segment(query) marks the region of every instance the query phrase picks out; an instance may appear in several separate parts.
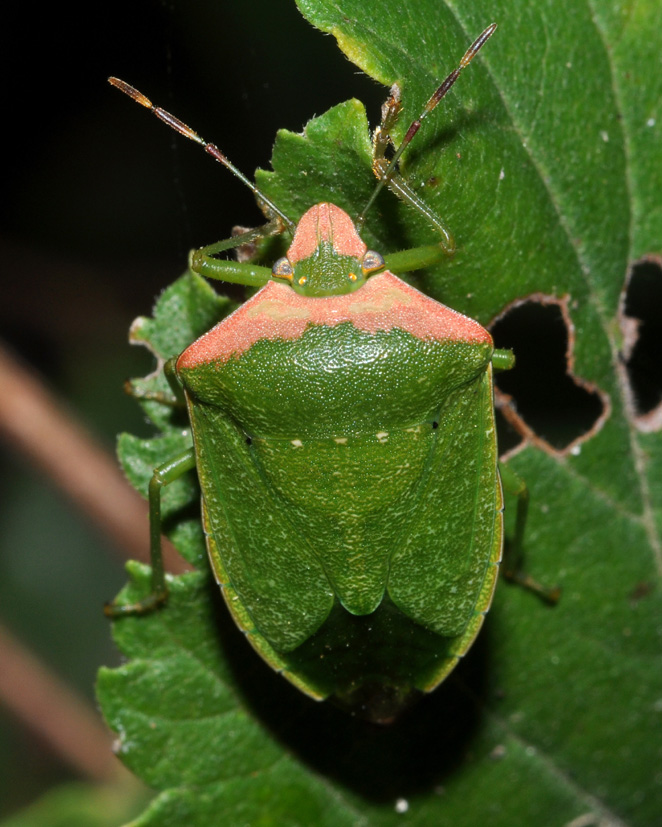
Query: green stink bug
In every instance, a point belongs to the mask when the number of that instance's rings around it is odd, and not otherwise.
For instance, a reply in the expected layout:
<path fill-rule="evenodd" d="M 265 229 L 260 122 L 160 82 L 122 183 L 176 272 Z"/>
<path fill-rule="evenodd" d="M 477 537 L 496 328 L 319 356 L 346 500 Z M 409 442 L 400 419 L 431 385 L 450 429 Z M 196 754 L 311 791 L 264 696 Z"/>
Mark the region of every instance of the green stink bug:
<path fill-rule="evenodd" d="M 437 89 L 390 159 L 391 131 L 400 113 L 399 90 L 393 89 L 373 141 L 376 191 L 356 223 L 339 207 L 324 202 L 311 207 L 296 225 L 227 160 L 220 150 L 121 80 L 110 81 L 177 131 L 200 144 L 253 190 L 272 219 L 266 227 L 193 252 L 191 269 L 207 276 L 262 289 L 165 367 L 174 388 L 185 396 L 195 446 L 155 470 L 150 487 L 152 593 L 138 604 L 108 606 L 110 616 L 140 613 L 160 606 L 168 598 L 160 551 L 160 493 L 162 486 L 196 467 L 202 491 L 203 520 L 210 562 L 230 612 L 260 656 L 301 690 L 319 700 L 333 695 L 341 704 L 376 721 L 389 722 L 416 695 L 436 688 L 474 641 L 491 603 L 503 547 L 502 499 L 494 422 L 492 369 L 512 367 L 512 353 L 495 350 L 489 332 L 476 322 L 427 297 L 400 280 L 397 274 L 425 267 L 454 250 L 451 234 L 399 174 L 396 162 L 420 126 L 496 28 L 494 23 L 473 43 L 458 66 Z M 437 244 L 385 256 L 367 249 L 357 230 L 383 184 L 426 216 L 441 236 Z M 293 235 L 288 252 L 269 269 L 247 263 L 218 260 L 215 254 L 280 230 Z M 515 547 L 520 546 L 526 500 L 521 498 Z"/>

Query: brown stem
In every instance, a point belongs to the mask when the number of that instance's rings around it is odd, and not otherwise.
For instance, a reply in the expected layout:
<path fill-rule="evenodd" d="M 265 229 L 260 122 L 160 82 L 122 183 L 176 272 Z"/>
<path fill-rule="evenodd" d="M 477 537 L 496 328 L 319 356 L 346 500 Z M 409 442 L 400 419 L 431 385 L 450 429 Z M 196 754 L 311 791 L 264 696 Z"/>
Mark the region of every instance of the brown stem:
<path fill-rule="evenodd" d="M 87 702 L 67 686 L 19 643 L 7 630 L 0 625 L 0 698 L 16 716 L 41 737 L 68 763 L 84 776 L 96 781 L 109 782 L 117 779 L 121 769 L 111 750 L 111 737 Z"/>
<path fill-rule="evenodd" d="M 12 449 L 26 456 L 72 498 L 75 504 L 80 508 L 112 538 L 125 557 L 148 561 L 148 511 L 146 502 L 128 485 L 115 460 L 92 439 L 45 387 L 0 344 L 0 435 Z M 173 573 L 191 570 L 170 544 L 164 541 L 165 568 Z"/>

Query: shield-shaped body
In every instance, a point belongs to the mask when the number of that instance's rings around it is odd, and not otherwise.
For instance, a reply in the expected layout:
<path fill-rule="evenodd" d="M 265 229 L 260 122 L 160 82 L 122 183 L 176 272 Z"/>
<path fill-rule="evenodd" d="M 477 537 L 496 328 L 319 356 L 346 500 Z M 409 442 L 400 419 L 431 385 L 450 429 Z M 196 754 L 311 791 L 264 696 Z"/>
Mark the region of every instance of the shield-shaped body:
<path fill-rule="evenodd" d="M 494 421 L 490 335 L 480 324 L 427 297 L 386 270 L 370 278 L 352 293 L 311 297 L 297 293 L 287 284 L 270 282 L 236 311 L 182 353 L 176 367 L 186 393 L 194 437 L 210 560 L 230 611 L 262 658 L 305 692 L 319 699 L 330 695 L 378 720 L 389 720 L 416 691 L 430 691 L 442 681 L 473 642 L 492 600 L 504 536 Z M 312 208 L 301 221 L 287 258 L 310 262 L 321 248 L 360 260 L 367 250 L 343 211 L 325 204 Z"/>

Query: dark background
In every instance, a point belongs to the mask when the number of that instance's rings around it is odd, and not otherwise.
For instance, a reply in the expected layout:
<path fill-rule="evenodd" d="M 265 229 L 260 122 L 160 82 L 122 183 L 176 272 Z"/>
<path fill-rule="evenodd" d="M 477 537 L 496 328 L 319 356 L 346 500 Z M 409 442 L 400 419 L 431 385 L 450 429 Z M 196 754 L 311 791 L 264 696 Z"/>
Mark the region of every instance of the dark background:
<path fill-rule="evenodd" d="M 135 316 L 150 312 L 156 294 L 184 270 L 188 249 L 229 236 L 233 224 L 255 225 L 261 217 L 249 192 L 194 145 L 176 135 L 105 82 L 110 73 L 127 80 L 218 145 L 250 177 L 256 167 L 268 165 L 274 134 L 280 126 L 299 132 L 309 118 L 354 95 L 366 102 L 372 123 L 377 120 L 384 89 L 363 76 L 339 53 L 333 39 L 310 28 L 290 0 L 263 0 L 172 3 L 138 0 L 84 10 L 80 4 L 15 5 L 5 13 L 2 84 L 5 143 L 0 227 L 0 337 L 111 453 L 119 430 L 149 433 L 133 402 L 121 393 L 124 379 L 152 368 L 149 355 L 127 344 L 127 328 Z M 0 441 L 0 621 L 55 672 L 93 703 L 93 682 L 98 665 L 118 662 L 101 608 L 124 582 L 122 558 L 115 547 L 46 477 Z M 0 705 L 0 818 L 36 799 L 47 787 L 77 777 L 43 741 Z"/>

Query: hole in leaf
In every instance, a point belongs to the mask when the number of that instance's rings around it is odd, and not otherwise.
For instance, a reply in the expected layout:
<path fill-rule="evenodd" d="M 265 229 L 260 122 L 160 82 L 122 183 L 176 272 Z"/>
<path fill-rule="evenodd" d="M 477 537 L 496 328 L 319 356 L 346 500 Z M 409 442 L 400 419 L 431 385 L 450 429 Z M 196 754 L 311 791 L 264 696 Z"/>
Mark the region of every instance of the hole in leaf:
<path fill-rule="evenodd" d="M 662 427 L 662 267 L 659 260 L 644 259 L 632 267 L 621 303 L 621 324 L 624 336 L 623 356 L 630 386 L 633 405 L 640 425 L 646 430 L 655 430 Z"/>
<path fill-rule="evenodd" d="M 495 410 L 495 420 L 497 435 L 497 442 L 499 454 L 502 457 L 523 443 L 523 436 L 508 420 L 503 414 L 500 408 L 496 405 Z"/>
<path fill-rule="evenodd" d="M 501 410 L 513 432 L 537 442 L 541 447 L 554 452 L 563 452 L 574 442 L 588 435 L 600 422 L 607 410 L 605 401 L 596 389 L 574 376 L 571 370 L 572 341 L 569 337 L 567 314 L 564 301 L 538 296 L 527 300 L 517 302 L 493 323 L 491 330 L 496 347 L 513 349 L 517 363 L 512 370 L 497 373 L 495 381 L 501 397 Z M 513 444 L 513 436 L 501 433 L 500 449 Z"/>

